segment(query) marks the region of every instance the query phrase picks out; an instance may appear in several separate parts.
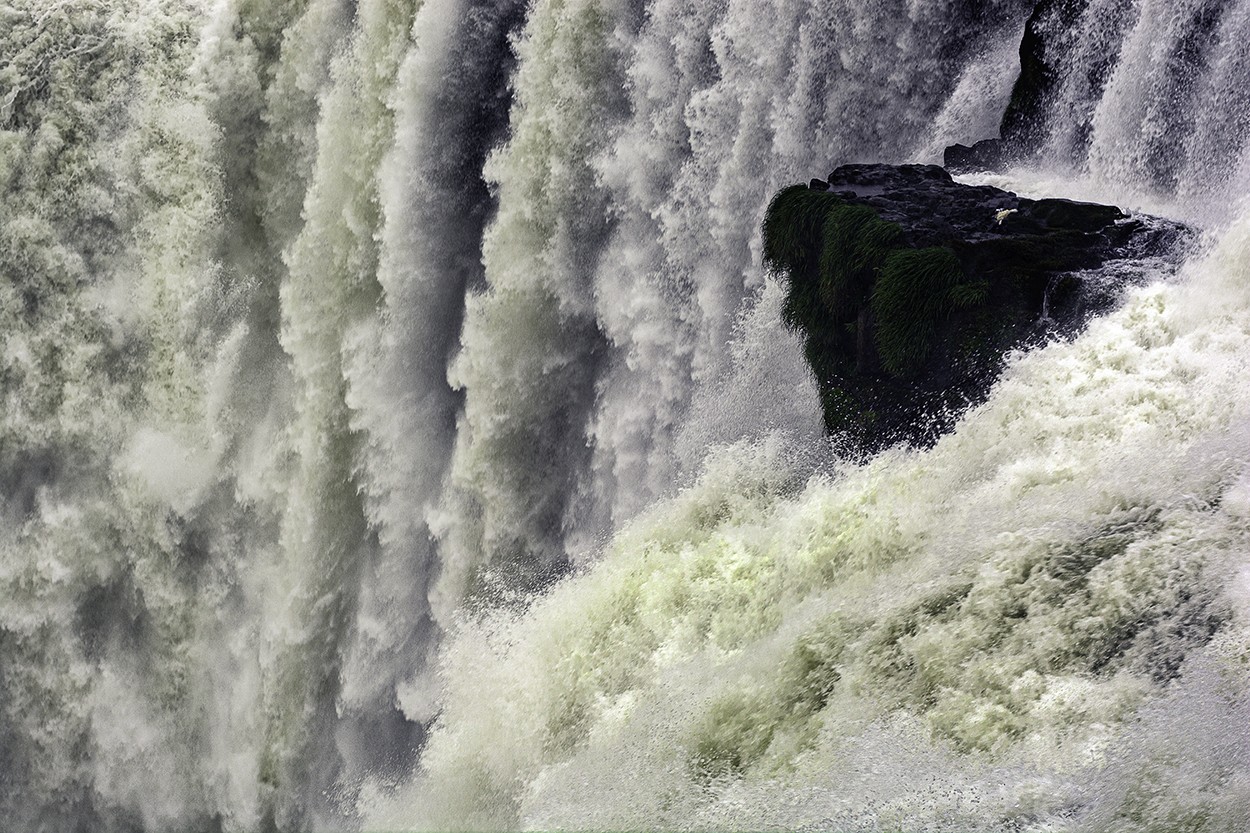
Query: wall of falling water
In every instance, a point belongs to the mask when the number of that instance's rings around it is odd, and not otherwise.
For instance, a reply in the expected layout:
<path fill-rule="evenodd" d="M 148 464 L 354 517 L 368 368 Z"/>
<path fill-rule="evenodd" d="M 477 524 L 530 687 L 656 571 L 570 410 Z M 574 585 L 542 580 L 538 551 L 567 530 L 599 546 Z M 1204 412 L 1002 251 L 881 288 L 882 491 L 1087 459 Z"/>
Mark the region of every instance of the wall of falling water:
<path fill-rule="evenodd" d="M 16 830 L 65 830 L 806 826 L 839 828 L 1241 830 L 1250 780 L 1245 741 L 1218 728 L 1247 720 L 1247 344 L 1247 38 L 1250 4 L 1204 0 L 1089 0 L 1047 43 L 1059 72 L 1036 159 L 993 180 L 1028 190 L 1145 206 L 1202 224 L 1210 238 L 1177 276 L 1161 274 L 1079 338 L 1016 359 L 990 399 L 928 453 L 896 449 L 854 468 L 828 450 L 801 349 L 779 323 L 780 287 L 761 267 L 759 219 L 776 189 L 852 161 L 935 161 L 946 144 L 992 136 L 1015 77 L 1029 2 L 782 0 L 137 0 L 15 0 L 0 7 L 0 589 L 0 812 Z"/>

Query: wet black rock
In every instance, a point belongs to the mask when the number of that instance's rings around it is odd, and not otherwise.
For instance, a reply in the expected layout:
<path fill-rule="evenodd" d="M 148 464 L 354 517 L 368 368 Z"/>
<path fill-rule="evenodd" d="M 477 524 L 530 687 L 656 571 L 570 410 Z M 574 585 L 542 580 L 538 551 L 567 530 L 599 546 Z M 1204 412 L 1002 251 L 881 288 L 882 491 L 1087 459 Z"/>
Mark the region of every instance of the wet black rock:
<path fill-rule="evenodd" d="M 1012 164 L 1029 158 L 1039 149 L 1046 130 L 1045 115 L 1061 78 L 1062 40 L 1078 23 L 1088 4 L 1088 0 L 1037 0 L 1025 27 L 1019 48 L 1020 68 L 1000 123 L 999 137 L 985 139 L 968 146 L 957 144 L 946 147 L 942 164 L 953 173 L 1002 170 Z M 1103 84 L 1109 65 L 1101 68 L 1100 78 L 1090 78 L 1090 84 Z"/>
<path fill-rule="evenodd" d="M 1111 309 L 1126 287 L 1174 266 L 1190 234 L 1185 227 L 1163 219 L 1127 214 L 1116 207 L 1058 199 L 1029 200 L 993 187 L 958 184 L 938 166 L 846 165 L 832 172 L 828 179 L 784 189 L 772 200 L 764 227 L 766 261 L 789 282 L 784 314 L 788 325 L 804 336 L 806 357 L 819 383 L 826 426 L 849 454 L 866 455 L 898 441 L 926 445 L 950 427 L 964 408 L 983 399 L 1002 367 L 1005 353 L 1076 332 L 1094 315 Z"/>
<path fill-rule="evenodd" d="M 949 171 L 956 173 L 995 171 L 1003 168 L 1008 160 L 1006 148 L 1000 139 L 985 139 L 968 146 L 957 143 L 944 149 L 943 166 Z"/>
<path fill-rule="evenodd" d="M 1088 4 L 1088 0 L 1038 0 L 1026 24 L 1019 50 L 1021 68 L 1000 125 L 1000 135 L 1006 152 L 1012 155 L 1024 153 L 1038 145 L 1043 126 L 1043 115 L 1060 77 L 1060 55 L 1054 40 L 1073 29 Z"/>

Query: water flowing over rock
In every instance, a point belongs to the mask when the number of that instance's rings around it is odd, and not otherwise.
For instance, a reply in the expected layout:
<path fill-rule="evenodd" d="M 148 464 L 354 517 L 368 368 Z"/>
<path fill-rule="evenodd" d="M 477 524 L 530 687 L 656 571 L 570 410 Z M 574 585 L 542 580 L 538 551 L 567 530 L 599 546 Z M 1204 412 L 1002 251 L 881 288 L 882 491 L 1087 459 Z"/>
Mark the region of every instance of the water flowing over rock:
<path fill-rule="evenodd" d="M 786 322 L 804 336 L 805 354 L 820 387 L 825 425 L 842 448 L 855 455 L 871 454 L 894 442 L 931 443 L 969 406 L 984 399 L 1010 350 L 1041 345 L 1049 338 L 1075 335 L 1093 314 L 1105 311 L 1146 273 L 1175 268 L 1193 235 L 1183 225 L 1146 215 L 1130 216 L 1115 207 L 1055 198 L 1032 200 L 992 187 L 959 184 L 940 166 L 859 164 L 839 167 L 826 179 L 784 189 L 773 200 L 764 221 L 765 260 L 787 276 Z"/>
<path fill-rule="evenodd" d="M 1250 0 L 196 0 L 5 0 L 0 6 L 0 820 L 4 831 L 635 830 L 1239 831 L 1250 829 L 1249 737 L 1250 647 L 1250 212 Z M 812 357 L 890 403 L 874 426 L 831 444 Z M 836 161 L 856 164 L 795 191 L 790 220 L 761 231 L 772 197 Z M 959 185 L 927 166 L 956 143 L 975 148 Z M 815 342 L 786 327 L 818 312 Z"/>

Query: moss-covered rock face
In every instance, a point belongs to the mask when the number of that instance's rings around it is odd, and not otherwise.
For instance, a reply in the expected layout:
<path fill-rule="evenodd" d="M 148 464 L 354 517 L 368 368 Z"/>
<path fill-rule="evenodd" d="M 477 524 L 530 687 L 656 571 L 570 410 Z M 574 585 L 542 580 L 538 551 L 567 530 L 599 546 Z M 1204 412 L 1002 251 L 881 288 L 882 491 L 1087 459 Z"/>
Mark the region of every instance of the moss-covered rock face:
<path fill-rule="evenodd" d="M 828 180 L 785 188 L 774 197 L 763 224 L 765 263 L 788 281 L 783 316 L 787 326 L 803 335 L 806 357 L 819 384 L 826 428 L 849 454 L 865 455 L 898 441 L 925 445 L 951 426 L 960 411 L 984 396 L 1000 369 L 1005 351 L 1080 327 L 1089 316 L 1109 307 L 1126 279 L 1085 281 L 1107 261 L 1162 256 L 1177 252 L 1187 233 L 1182 226 L 1152 218 L 1130 218 L 1115 207 L 1053 199 L 1033 201 L 991 187 L 958 185 L 942 168 L 931 166 L 848 165 L 835 170 Z"/>

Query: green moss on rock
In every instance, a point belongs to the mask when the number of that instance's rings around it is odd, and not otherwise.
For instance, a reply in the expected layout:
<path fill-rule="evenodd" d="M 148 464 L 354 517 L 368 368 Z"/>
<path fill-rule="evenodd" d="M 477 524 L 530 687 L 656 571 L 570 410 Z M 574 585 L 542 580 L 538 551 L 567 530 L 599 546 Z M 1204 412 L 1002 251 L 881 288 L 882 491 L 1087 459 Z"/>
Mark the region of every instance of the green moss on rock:
<path fill-rule="evenodd" d="M 780 272 L 791 273 L 804 268 L 812 251 L 812 245 L 830 209 L 844 202 L 828 192 L 815 191 L 804 185 L 794 185 L 781 190 L 773 197 L 767 210 L 763 224 L 764 260 L 766 265 Z"/>
<path fill-rule="evenodd" d="M 946 247 L 912 248 L 899 224 L 883 220 L 872 207 L 849 202 L 841 196 L 800 185 L 784 189 L 772 200 L 763 225 L 765 263 L 788 281 L 782 319 L 788 327 L 804 336 L 805 355 L 818 381 L 827 430 L 850 442 L 848 446 L 865 448 L 889 429 L 881 414 L 890 412 L 889 402 L 877 403 L 866 389 L 849 381 L 858 375 L 906 380 L 919 374 L 941 338 L 943 321 L 951 310 L 984 306 L 989 296 L 987 282 L 965 283 L 958 256 Z"/>
<path fill-rule="evenodd" d="M 930 247 L 922 249 L 898 249 L 889 254 L 880 270 L 871 298 L 872 312 L 877 324 L 875 343 L 884 368 L 895 376 L 911 376 L 919 371 L 931 352 L 941 324 L 951 309 L 951 294 L 963 276 L 960 263 L 952 251 L 944 247 Z"/>
<path fill-rule="evenodd" d="M 897 224 L 883 221 L 870 207 L 840 203 L 829 209 L 821 230 L 822 250 L 819 267 L 821 299 L 827 309 L 840 321 L 855 316 L 869 295 L 878 270 L 890 255 L 901 245 L 902 229 Z"/>

